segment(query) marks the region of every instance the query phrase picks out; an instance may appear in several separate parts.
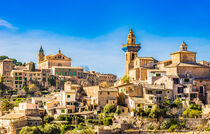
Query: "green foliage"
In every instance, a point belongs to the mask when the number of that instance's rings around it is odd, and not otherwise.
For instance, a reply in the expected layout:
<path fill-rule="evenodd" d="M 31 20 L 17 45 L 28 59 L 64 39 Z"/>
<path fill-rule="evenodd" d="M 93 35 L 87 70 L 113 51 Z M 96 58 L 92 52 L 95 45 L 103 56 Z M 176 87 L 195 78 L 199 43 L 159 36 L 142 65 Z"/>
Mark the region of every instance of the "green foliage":
<path fill-rule="evenodd" d="M 180 129 L 185 128 L 186 121 L 181 122 L 177 119 L 171 118 L 173 119 L 168 120 L 170 121 L 165 120 L 162 122 L 159 128 L 162 130 L 164 130 L 168 129 L 170 131 L 174 131 L 176 129 Z"/>
<path fill-rule="evenodd" d="M 28 93 L 32 94 L 35 93 L 35 92 L 41 90 L 37 87 L 38 86 L 34 84 L 30 84 L 28 87 Z"/>
<path fill-rule="evenodd" d="M 151 123 L 150 123 L 147 128 L 149 130 L 153 130 L 154 128 L 153 124 Z"/>
<path fill-rule="evenodd" d="M 116 110 L 116 106 L 112 104 L 106 104 L 104 107 L 103 111 L 105 114 L 114 113 L 115 113 Z"/>
<path fill-rule="evenodd" d="M 49 82 L 51 86 L 56 86 L 56 79 L 54 78 L 48 78 L 48 82 Z"/>
<path fill-rule="evenodd" d="M 60 134 L 61 133 L 61 129 L 59 125 L 55 124 L 45 124 L 44 128 L 43 129 L 44 134 Z"/>
<path fill-rule="evenodd" d="M 18 133 L 21 134 L 60 134 L 61 132 L 60 126 L 56 124 L 46 124 L 43 126 L 37 126 L 29 127 L 27 126 L 22 128 L 20 132 Z"/>
<path fill-rule="evenodd" d="M 152 109 L 150 113 L 149 112 L 149 117 L 152 118 L 159 118 L 161 115 L 161 111 L 158 105 L 155 105 Z"/>
<path fill-rule="evenodd" d="M 204 129 L 206 130 L 204 131 L 210 131 L 210 127 L 208 127 Z"/>
<path fill-rule="evenodd" d="M 50 115 L 46 115 L 45 117 L 44 115 L 44 121 L 45 123 L 49 123 L 53 121 L 54 119 L 54 117 Z"/>
<path fill-rule="evenodd" d="M 118 115 L 122 112 L 117 108 L 118 109 L 114 112 Z"/>
<path fill-rule="evenodd" d="M 9 111 L 9 110 L 14 108 L 15 105 L 11 102 L 7 100 L 9 99 L 4 99 L 6 100 L 3 100 L 0 107 L 1 109 L 1 111 Z"/>
<path fill-rule="evenodd" d="M 19 66 L 23 64 L 22 63 L 17 61 L 16 59 L 10 58 L 7 56 L 0 56 L 0 60 L 9 59 L 13 61 L 13 65 L 14 64 Z"/>
<path fill-rule="evenodd" d="M 35 127 L 31 127 L 25 126 L 27 127 L 23 127 L 19 133 L 20 134 L 44 134 L 40 129 L 39 127 L 33 126 Z"/>
<path fill-rule="evenodd" d="M 183 112 L 183 116 L 190 118 L 196 118 L 197 116 L 197 118 L 201 116 L 202 112 L 201 106 L 194 104 L 190 104 L 189 108 L 187 109 Z"/>
<path fill-rule="evenodd" d="M 168 130 L 168 131 L 172 132 L 176 130 L 178 127 L 178 125 L 176 124 L 174 124 L 170 126 Z"/>
<path fill-rule="evenodd" d="M 136 113 L 137 115 L 143 117 L 141 116 L 145 115 L 145 112 L 143 108 L 139 107 L 138 107 L 136 111 Z"/>
<path fill-rule="evenodd" d="M 101 124 L 99 120 L 97 119 L 87 119 L 87 122 L 90 124 L 100 125 Z"/>
<path fill-rule="evenodd" d="M 129 83 L 130 81 L 129 77 L 126 75 L 125 74 L 123 78 L 120 79 L 124 82 L 122 83 Z"/>
<path fill-rule="evenodd" d="M 107 126 L 112 125 L 113 121 L 112 123 L 112 117 L 107 117 L 103 119 L 103 125 Z"/>
<path fill-rule="evenodd" d="M 169 122 L 166 120 L 165 120 L 161 123 L 160 128 L 161 130 L 165 130 L 169 128 L 170 126 Z"/>
<path fill-rule="evenodd" d="M 76 127 L 70 124 L 62 124 L 61 127 L 61 134 L 65 134 L 65 132 L 69 130 L 72 130 Z"/>
<path fill-rule="evenodd" d="M 173 103 L 176 104 L 177 108 L 181 108 L 182 106 L 182 102 L 181 98 L 176 98 L 176 101 L 175 99 Z"/>
<path fill-rule="evenodd" d="M 35 63 L 32 62 L 30 66 L 29 67 L 30 72 L 31 71 L 35 71 Z"/>

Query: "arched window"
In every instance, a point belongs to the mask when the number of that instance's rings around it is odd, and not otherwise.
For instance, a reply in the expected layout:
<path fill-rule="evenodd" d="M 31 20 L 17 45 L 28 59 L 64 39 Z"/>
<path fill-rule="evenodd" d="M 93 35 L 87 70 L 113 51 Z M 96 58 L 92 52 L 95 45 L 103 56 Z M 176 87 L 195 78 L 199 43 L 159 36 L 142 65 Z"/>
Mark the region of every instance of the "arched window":
<path fill-rule="evenodd" d="M 62 64 L 60 63 L 58 63 L 58 66 L 62 66 Z"/>
<path fill-rule="evenodd" d="M 135 54 L 133 52 L 132 55 L 131 60 L 134 60 L 135 58 Z"/>

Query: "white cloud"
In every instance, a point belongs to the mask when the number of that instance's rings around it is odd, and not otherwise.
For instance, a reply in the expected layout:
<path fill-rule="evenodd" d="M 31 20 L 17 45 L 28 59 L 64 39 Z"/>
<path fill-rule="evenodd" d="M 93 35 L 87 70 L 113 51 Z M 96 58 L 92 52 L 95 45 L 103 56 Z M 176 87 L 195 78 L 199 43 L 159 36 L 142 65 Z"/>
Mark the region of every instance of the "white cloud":
<path fill-rule="evenodd" d="M 0 18 L 0 27 L 4 27 L 10 29 L 18 29 L 15 27 L 10 23 L 5 20 L 4 20 Z"/>
<path fill-rule="evenodd" d="M 37 55 L 41 44 L 46 54 L 56 54 L 59 48 L 61 49 L 62 53 L 67 56 L 72 58 L 72 66 L 78 66 L 87 65 L 92 70 L 104 73 L 112 73 L 117 74 L 120 78 L 124 73 L 124 53 L 121 49 L 123 43 L 126 43 L 127 35 L 129 31 L 127 28 L 120 28 L 106 35 L 101 36 L 93 39 L 88 39 L 70 36 L 63 36 L 53 33 L 42 31 L 31 31 L 23 33 L 18 33 L 6 32 L 0 31 L 0 55 L 6 55 L 10 57 L 15 58 L 23 62 L 27 62 L 32 61 L 37 62 Z M 170 53 L 178 51 L 180 43 L 184 40 L 189 44 L 189 50 L 198 52 L 197 60 L 201 60 L 201 59 L 210 61 L 210 57 L 207 55 L 210 48 L 210 40 L 208 39 L 193 38 L 187 37 L 162 37 L 154 35 L 151 35 L 141 31 L 135 31 L 136 35 L 136 40 L 141 42 L 142 47 L 139 53 L 139 57 L 151 56 L 159 60 L 165 60 L 170 58 Z"/>

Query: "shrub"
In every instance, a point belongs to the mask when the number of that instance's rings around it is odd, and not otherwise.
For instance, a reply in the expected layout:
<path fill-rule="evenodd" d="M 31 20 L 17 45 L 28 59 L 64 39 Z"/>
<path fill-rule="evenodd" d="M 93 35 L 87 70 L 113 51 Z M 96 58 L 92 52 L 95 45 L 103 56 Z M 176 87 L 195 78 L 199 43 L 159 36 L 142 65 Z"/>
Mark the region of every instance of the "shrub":
<path fill-rule="evenodd" d="M 103 125 L 107 126 L 112 125 L 113 121 L 112 123 L 112 118 L 111 117 L 107 117 L 103 119 Z"/>
<path fill-rule="evenodd" d="M 153 124 L 151 123 L 150 123 L 147 128 L 149 130 L 153 130 L 154 128 Z"/>
<path fill-rule="evenodd" d="M 59 125 L 55 124 L 45 124 L 44 129 L 43 127 L 43 132 L 46 134 L 60 134 L 61 133 L 61 129 L 60 129 Z"/>
<path fill-rule="evenodd" d="M 129 83 L 130 81 L 129 77 L 126 75 L 125 74 L 123 78 L 120 79 L 124 82 L 122 83 Z"/>
<path fill-rule="evenodd" d="M 178 125 L 176 124 L 174 124 L 170 126 L 168 130 L 171 132 L 175 131 L 178 127 Z"/>
<path fill-rule="evenodd" d="M 175 99 L 173 103 L 177 105 L 176 106 L 177 108 L 181 108 L 182 106 L 182 102 L 181 98 L 176 98 L 176 101 Z"/>
<path fill-rule="evenodd" d="M 208 127 L 204 129 L 207 131 L 210 131 L 210 127 Z"/>
<path fill-rule="evenodd" d="M 116 106 L 112 104 L 106 104 L 104 107 L 103 112 L 106 113 L 115 113 L 116 109 Z"/>
<path fill-rule="evenodd" d="M 49 123 L 53 121 L 54 119 L 54 117 L 50 115 L 48 115 L 44 117 L 44 121 L 45 123 Z"/>
<path fill-rule="evenodd" d="M 118 109 L 114 112 L 118 115 L 122 112 L 117 108 Z"/>
<path fill-rule="evenodd" d="M 149 117 L 152 118 L 157 118 L 161 116 L 161 110 L 160 109 L 156 104 L 152 109 L 150 113 L 149 112 Z"/>
<path fill-rule="evenodd" d="M 76 127 L 71 125 L 72 124 L 62 124 L 61 127 L 61 134 L 63 134 L 68 130 L 72 130 Z"/>
<path fill-rule="evenodd" d="M 188 109 L 187 109 L 183 112 L 183 116 L 191 118 L 200 117 L 202 113 L 202 109 L 200 105 L 192 104 L 191 103 Z"/>
<path fill-rule="evenodd" d="M 43 132 L 38 128 L 40 127 L 34 127 L 36 126 L 32 127 L 31 127 L 25 126 L 27 127 L 23 127 L 19 133 L 20 134 L 43 134 Z"/>
<path fill-rule="evenodd" d="M 161 123 L 160 128 L 161 130 L 165 130 L 169 128 L 170 126 L 168 121 L 166 120 L 165 120 Z"/>

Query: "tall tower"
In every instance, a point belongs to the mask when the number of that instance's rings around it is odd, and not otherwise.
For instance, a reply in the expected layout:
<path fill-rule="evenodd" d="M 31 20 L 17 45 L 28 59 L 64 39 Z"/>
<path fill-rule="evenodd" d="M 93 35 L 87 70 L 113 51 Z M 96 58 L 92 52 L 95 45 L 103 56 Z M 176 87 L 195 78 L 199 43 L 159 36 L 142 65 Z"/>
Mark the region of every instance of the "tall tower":
<path fill-rule="evenodd" d="M 38 55 L 38 64 L 42 62 L 43 60 L 44 62 L 44 57 L 45 57 L 43 48 L 42 47 L 41 45 Z"/>
<path fill-rule="evenodd" d="M 127 44 L 123 45 L 122 51 L 123 50 L 125 53 L 125 75 L 129 76 L 129 70 L 134 68 L 134 62 L 135 58 L 139 55 L 137 55 L 139 50 L 140 50 L 141 46 L 140 48 L 140 44 L 136 44 L 135 41 L 135 36 L 133 31 L 131 27 L 129 34 L 128 33 Z"/>

